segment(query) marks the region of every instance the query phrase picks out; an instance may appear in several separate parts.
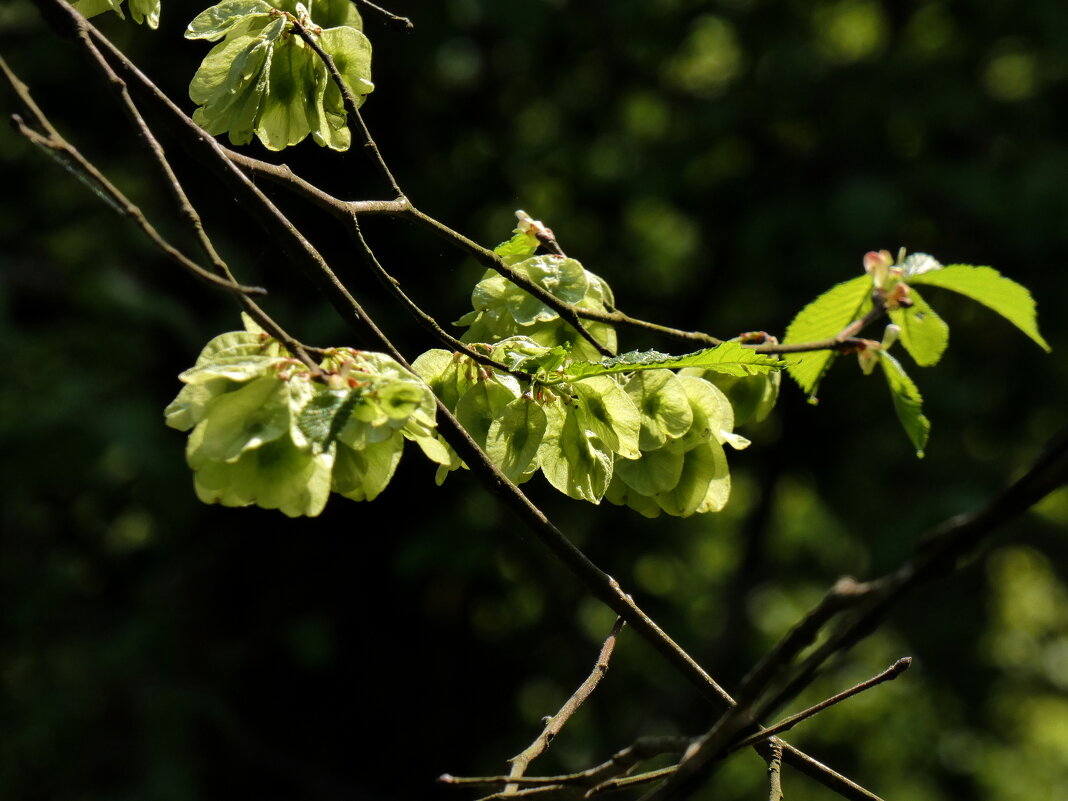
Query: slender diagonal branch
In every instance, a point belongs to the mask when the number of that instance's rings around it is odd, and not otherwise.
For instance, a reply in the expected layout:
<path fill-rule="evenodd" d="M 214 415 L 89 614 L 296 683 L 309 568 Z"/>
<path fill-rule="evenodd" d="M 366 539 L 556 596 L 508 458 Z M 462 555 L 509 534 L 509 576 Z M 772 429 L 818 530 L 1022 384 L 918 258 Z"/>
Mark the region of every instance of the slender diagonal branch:
<path fill-rule="evenodd" d="M 234 275 L 215 247 L 207 233 L 200 215 L 189 198 L 157 138 L 141 114 L 129 93 L 125 81 L 116 74 L 86 32 L 82 30 L 78 34 L 80 42 L 102 72 L 117 95 L 122 109 L 139 134 L 139 138 L 161 174 L 164 184 L 178 208 L 179 217 L 187 223 L 206 258 L 210 261 L 216 273 L 230 282 L 236 282 Z M 309 348 L 294 338 L 247 294 L 239 294 L 238 299 L 245 310 L 269 334 L 280 342 L 316 375 L 320 372 L 317 364 L 309 354 Z"/>
<path fill-rule="evenodd" d="M 911 665 L 911 657 L 903 657 L 881 673 L 800 712 L 788 717 L 760 732 L 744 739 L 731 748 L 731 752 L 754 746 L 765 739 L 782 734 L 791 729 L 798 724 L 835 705 L 882 683 L 897 678 Z M 773 744 L 772 749 L 778 746 Z"/>
<path fill-rule="evenodd" d="M 414 25 L 410 18 L 395 14 L 377 5 L 369 0 L 353 0 L 353 2 L 368 8 L 385 17 L 386 19 L 395 29 L 407 32 L 414 29 Z"/>
<path fill-rule="evenodd" d="M 325 64 L 332 80 L 341 93 L 350 129 L 361 138 L 364 148 L 383 176 L 387 180 L 398 199 L 404 199 L 404 194 L 385 161 L 361 114 L 355 96 L 344 80 L 332 57 L 321 46 L 314 35 L 298 20 L 294 19 L 292 23 L 294 30 Z M 575 308 L 536 284 L 524 280 L 521 286 L 555 311 L 603 355 L 611 357 L 614 353 L 589 332 L 583 324 Z M 485 249 L 471 241 L 464 240 L 465 247 L 482 261 L 489 260 L 489 266 L 514 282 L 520 276 L 491 251 Z M 421 212 L 409 203 L 408 215 L 431 227 L 438 227 L 442 225 Z M 446 229 L 453 238 L 464 239 L 450 229 Z"/>
<path fill-rule="evenodd" d="M 16 131 L 75 175 L 99 197 L 121 215 L 132 221 L 152 243 L 174 263 L 203 281 L 239 295 L 265 295 L 266 289 L 238 284 L 230 278 L 216 275 L 187 257 L 163 237 L 139 208 L 74 146 L 57 131 L 33 100 L 26 85 L 15 76 L 4 60 L 0 57 L 0 71 L 44 132 L 40 133 L 29 126 L 19 114 L 12 115 L 11 119 Z"/>
<path fill-rule="evenodd" d="M 752 725 L 766 713 L 797 695 L 807 687 L 830 656 L 844 652 L 876 628 L 890 609 L 918 587 L 958 569 L 963 559 L 997 528 L 1026 511 L 1053 490 L 1068 483 L 1068 429 L 1055 437 L 1026 473 L 974 513 L 954 517 L 920 538 L 912 559 L 884 577 L 862 584 L 847 578 L 839 580 L 818 606 L 789 633 L 769 657 L 743 681 L 738 704 L 727 711 L 712 729 L 702 737 L 694 751 L 665 785 L 647 796 L 648 801 L 665 801 L 688 796 L 708 777 L 736 734 Z M 806 657 L 785 682 L 774 678 L 787 670 L 796 654 L 830 621 L 844 612 L 847 617 Z"/>
<path fill-rule="evenodd" d="M 439 340 L 453 350 L 464 354 L 474 361 L 504 373 L 509 373 L 529 382 L 535 381 L 535 376 L 527 372 L 513 369 L 464 343 L 443 330 L 433 317 L 420 308 L 402 289 L 398 280 L 385 270 L 364 237 L 357 216 L 350 217 L 350 228 L 358 247 L 366 262 L 385 287 L 409 312 L 420 324 Z"/>
<path fill-rule="evenodd" d="M 556 714 L 547 719 L 543 730 L 535 740 L 522 752 L 510 760 L 511 764 L 509 779 L 514 779 L 523 776 L 532 761 L 544 752 L 573 714 L 592 693 L 608 670 L 608 663 L 620 632 L 625 622 L 622 617 L 618 617 L 602 647 L 592 672 L 565 703 Z M 515 790 L 517 785 L 510 783 L 505 789 L 505 793 Z"/>
<path fill-rule="evenodd" d="M 690 737 L 676 736 L 641 737 L 630 745 L 614 754 L 607 760 L 599 765 L 571 774 L 538 777 L 520 776 L 458 777 L 446 774 L 438 778 L 439 783 L 460 786 L 487 786 L 513 784 L 525 786 L 566 785 L 579 785 L 583 787 L 594 787 L 610 778 L 626 774 L 635 766 L 654 757 L 667 755 L 680 756 L 692 741 Z"/>

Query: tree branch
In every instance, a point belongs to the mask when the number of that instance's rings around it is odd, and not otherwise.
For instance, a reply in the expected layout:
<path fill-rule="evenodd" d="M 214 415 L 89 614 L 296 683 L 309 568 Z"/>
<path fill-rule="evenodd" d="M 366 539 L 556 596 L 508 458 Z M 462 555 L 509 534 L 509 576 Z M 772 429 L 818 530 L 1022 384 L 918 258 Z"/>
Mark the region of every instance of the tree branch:
<path fill-rule="evenodd" d="M 260 287 L 246 286 L 237 283 L 230 277 L 216 275 L 193 261 L 168 242 L 147 219 L 141 210 L 75 147 L 59 133 L 33 100 L 27 86 L 17 78 L 4 60 L 0 57 L 0 71 L 43 133 L 34 130 L 16 113 L 10 117 L 17 132 L 73 174 L 114 210 L 134 223 L 161 252 L 177 265 L 202 281 L 227 290 L 239 296 L 266 295 L 266 290 Z"/>
<path fill-rule="evenodd" d="M 616 621 L 602 647 L 592 672 L 565 703 L 557 713 L 546 720 L 542 733 L 522 752 L 510 760 L 512 766 L 509 775 L 510 780 L 524 775 L 531 762 L 545 751 L 569 719 L 594 690 L 608 669 L 608 663 L 617 639 L 625 621 L 620 617 Z M 510 782 L 505 789 L 505 793 L 516 790 L 516 785 Z"/>

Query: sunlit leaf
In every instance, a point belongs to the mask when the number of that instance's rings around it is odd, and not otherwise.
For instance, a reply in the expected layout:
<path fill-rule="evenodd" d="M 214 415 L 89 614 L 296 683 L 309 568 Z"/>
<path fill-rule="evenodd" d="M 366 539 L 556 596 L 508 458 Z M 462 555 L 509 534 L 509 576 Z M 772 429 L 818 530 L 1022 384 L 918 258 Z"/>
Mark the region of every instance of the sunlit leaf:
<path fill-rule="evenodd" d="M 547 415 L 538 402 L 528 397 L 520 397 L 511 401 L 491 423 L 488 429 L 486 451 L 490 458 L 511 481 L 517 482 L 534 462 L 547 427 Z"/>
<path fill-rule="evenodd" d="M 575 411 L 579 424 L 591 435 L 597 438 L 611 450 L 625 459 L 636 459 L 639 455 L 639 433 L 641 429 L 641 415 L 631 396 L 612 378 L 606 376 L 593 378 L 571 385 L 577 399 L 577 407 Z"/>
<path fill-rule="evenodd" d="M 907 375 L 899 362 L 887 352 L 879 351 L 879 362 L 890 390 L 895 410 L 902 425 L 916 449 L 917 456 L 922 458 L 930 429 L 930 421 L 922 414 L 922 397 L 917 387 Z"/>
<path fill-rule="evenodd" d="M 574 381 L 590 376 L 626 373 L 642 370 L 696 368 L 740 376 L 762 374 L 783 369 L 786 362 L 778 358 L 757 352 L 736 342 L 725 342 L 715 347 L 679 356 L 673 356 L 656 351 L 633 351 L 596 362 L 577 362 L 570 364 L 560 380 Z"/>
<path fill-rule="evenodd" d="M 271 12 L 272 6 L 262 0 L 225 0 L 204 10 L 193 19 L 187 27 L 184 36 L 188 39 L 204 39 L 210 41 L 216 41 L 224 37 L 247 17 L 253 15 L 261 15 L 266 19 Z"/>
<path fill-rule="evenodd" d="M 678 484 L 669 492 L 658 494 L 655 499 L 664 511 L 674 516 L 686 517 L 699 512 L 721 508 L 729 494 L 730 480 L 726 458 L 721 445 L 716 440 L 709 440 L 685 452 L 682 470 Z"/>
<path fill-rule="evenodd" d="M 835 336 L 852 322 L 860 318 L 871 302 L 872 279 L 866 275 L 862 275 L 833 287 L 803 308 L 788 326 L 783 340 L 784 344 L 797 344 L 820 341 Z M 799 354 L 790 360 L 786 370 L 805 393 L 814 398 L 820 381 L 837 354 L 833 351 L 825 350 Z"/>
<path fill-rule="evenodd" d="M 646 372 L 640 372 L 631 377 L 625 388 L 639 411 L 641 423 L 639 445 L 642 451 L 655 450 L 668 441 L 683 436 L 690 428 L 693 418 L 690 402 L 683 384 L 675 374 L 668 370 L 653 370 Z"/>
<path fill-rule="evenodd" d="M 939 315 L 928 305 L 919 292 L 912 288 L 909 296 L 913 306 L 891 310 L 889 315 L 894 324 L 900 326 L 900 342 L 919 366 L 930 366 L 937 363 L 948 345 L 949 335 L 949 328 Z"/>
<path fill-rule="evenodd" d="M 986 306 L 1009 321 L 1045 350 L 1049 351 L 1050 347 L 1038 330 L 1036 304 L 1031 294 L 1026 288 L 990 267 L 956 264 L 914 276 L 909 281 L 910 285 L 920 284 L 945 288 L 966 296 Z"/>
<path fill-rule="evenodd" d="M 640 459 L 634 460 L 618 459 L 614 466 L 615 473 L 631 490 L 645 496 L 652 496 L 670 491 L 678 485 L 685 459 L 684 453 L 671 449 L 661 448 L 656 450 L 642 452 Z"/>
<path fill-rule="evenodd" d="M 539 464 L 546 478 L 552 486 L 572 498 L 599 503 L 607 488 L 612 476 L 614 458 L 610 450 L 598 440 L 589 436 L 582 430 L 576 414 L 564 411 L 557 405 L 545 408 L 547 416 L 556 416 L 560 418 L 558 425 L 550 425 L 538 453 Z"/>
<path fill-rule="evenodd" d="M 347 498 L 357 501 L 372 500 L 384 490 L 394 474 L 402 454 L 403 439 L 398 431 L 389 438 L 366 446 L 357 451 L 345 446 L 338 447 L 333 467 L 332 482 L 332 489 Z"/>

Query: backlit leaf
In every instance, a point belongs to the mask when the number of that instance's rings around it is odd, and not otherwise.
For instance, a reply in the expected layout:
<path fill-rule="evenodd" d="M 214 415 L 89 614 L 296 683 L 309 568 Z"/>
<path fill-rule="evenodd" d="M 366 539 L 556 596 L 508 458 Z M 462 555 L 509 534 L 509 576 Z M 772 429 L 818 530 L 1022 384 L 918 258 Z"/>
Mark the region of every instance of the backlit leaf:
<path fill-rule="evenodd" d="M 910 285 L 924 285 L 941 287 L 964 295 L 986 306 L 1012 323 L 1047 352 L 1051 349 L 1038 330 L 1036 304 L 1029 291 L 1017 282 L 1005 277 L 992 267 L 957 264 L 913 276 L 909 281 Z"/>
<path fill-rule="evenodd" d="M 892 398 L 895 410 L 900 421 L 916 450 L 918 457 L 922 458 L 930 429 L 930 423 L 922 412 L 922 397 L 917 388 L 897 360 L 885 351 L 879 351 L 879 363 L 883 370 Z"/>
<path fill-rule="evenodd" d="M 872 280 L 868 275 L 862 275 L 833 287 L 803 308 L 788 326 L 783 344 L 798 344 L 819 341 L 835 336 L 851 323 L 861 317 L 871 302 Z M 826 350 L 799 354 L 791 359 L 786 369 L 806 394 L 813 398 L 820 382 L 836 355 L 834 351 Z"/>

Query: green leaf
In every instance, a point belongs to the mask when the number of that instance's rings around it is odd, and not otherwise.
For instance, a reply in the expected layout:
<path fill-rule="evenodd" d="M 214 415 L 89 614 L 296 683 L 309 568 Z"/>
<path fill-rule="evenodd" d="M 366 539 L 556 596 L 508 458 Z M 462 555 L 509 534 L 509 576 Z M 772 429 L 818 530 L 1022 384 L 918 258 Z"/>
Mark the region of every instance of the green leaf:
<path fill-rule="evenodd" d="M 412 365 L 413 371 L 425 381 L 436 396 L 449 408 L 454 410 L 459 400 L 475 382 L 478 376 L 478 366 L 474 365 L 469 358 L 441 349 L 433 349 L 420 355 Z"/>
<path fill-rule="evenodd" d="M 224 0 L 219 3 L 204 10 L 193 19 L 187 27 L 184 36 L 188 39 L 204 39 L 210 41 L 217 41 L 225 36 L 248 16 L 255 15 L 268 16 L 273 7 L 262 0 Z"/>
<path fill-rule="evenodd" d="M 242 454 L 288 434 L 290 424 L 288 385 L 274 377 L 264 377 L 248 383 L 236 391 L 225 394 L 215 400 L 206 419 L 197 425 L 200 432 L 197 450 L 187 453 L 191 463 L 206 460 L 231 462 L 237 460 Z"/>
<path fill-rule="evenodd" d="M 224 41 L 214 47 L 207 55 L 191 81 L 189 89 L 190 98 L 201 107 L 194 111 L 193 119 L 212 135 L 227 132 L 232 144 L 246 144 L 251 140 L 269 85 L 270 61 L 276 39 L 282 35 L 287 23 L 285 19 L 253 15 L 242 19 L 229 33 Z"/>
<path fill-rule="evenodd" d="M 300 450 L 287 438 L 280 438 L 258 448 L 244 452 L 235 462 L 205 461 L 189 464 L 195 471 L 195 487 L 198 497 L 205 503 L 217 502 L 227 506 L 257 505 L 267 509 L 279 509 L 289 517 L 318 515 L 324 508 L 329 495 L 334 454 L 332 450 L 316 454 Z M 202 423 L 190 437 L 190 445 L 196 450 L 195 442 Z"/>
<path fill-rule="evenodd" d="M 277 151 L 303 141 L 311 131 L 306 94 L 308 86 L 315 86 L 317 69 L 321 67 L 318 57 L 299 38 L 291 36 L 286 46 L 276 47 L 271 61 L 268 82 L 269 92 L 264 100 L 256 128 L 256 135 L 269 150 Z"/>
<path fill-rule="evenodd" d="M 293 427 L 290 434 L 297 445 L 303 448 L 326 449 L 337 439 L 348 423 L 354 407 L 362 400 L 360 392 L 349 390 L 333 390 L 321 385 L 313 385 L 305 379 L 295 378 L 290 382 L 290 388 L 302 392 L 291 392 L 290 405 Z"/>
<path fill-rule="evenodd" d="M 653 451 L 669 441 L 682 436 L 689 430 L 693 420 L 691 405 L 685 388 L 680 379 L 668 369 L 635 373 L 624 387 L 639 411 L 641 423 L 639 445 L 641 451 Z"/>
<path fill-rule="evenodd" d="M 134 21 L 139 24 L 146 21 L 151 30 L 158 28 L 160 13 L 160 0 L 130 0 L 129 9 Z M 73 3 L 74 8 L 87 18 L 90 18 L 106 11 L 114 11 L 121 19 L 125 19 L 122 10 L 122 0 L 79 0 Z"/>
<path fill-rule="evenodd" d="M 479 446 L 485 449 L 491 424 L 515 398 L 517 394 L 496 381 L 491 379 L 476 382 L 458 401 L 455 411 L 456 417 Z"/>
<path fill-rule="evenodd" d="M 724 393 L 733 409 L 735 428 L 751 422 L 761 422 L 769 415 L 777 400 L 781 381 L 781 373 L 769 373 L 765 375 L 749 376 L 733 376 L 715 372 L 689 368 L 679 372 L 679 377 L 694 377 L 701 378 L 712 384 Z"/>
<path fill-rule="evenodd" d="M 522 396 L 511 401 L 491 423 L 488 430 L 486 449 L 487 455 L 511 481 L 516 482 L 526 473 L 534 462 L 547 428 L 547 415 L 538 402 L 528 397 Z"/>
<path fill-rule="evenodd" d="M 922 397 L 918 389 L 897 360 L 885 351 L 879 351 L 879 361 L 888 384 L 897 416 L 914 446 L 918 457 L 922 458 L 930 429 L 930 421 L 922 414 Z"/>
<path fill-rule="evenodd" d="M 949 327 L 915 289 L 910 287 L 910 298 L 912 306 L 889 311 L 892 322 L 900 327 L 900 342 L 919 366 L 930 366 L 936 364 L 940 359 L 948 344 L 949 336 Z"/>
<path fill-rule="evenodd" d="M 595 377 L 571 386 L 577 398 L 577 407 L 574 412 L 580 425 L 588 434 L 597 438 L 611 450 L 625 459 L 636 459 L 640 456 L 639 445 L 639 433 L 641 429 L 641 415 L 630 395 L 612 377 Z"/>
<path fill-rule="evenodd" d="M 670 491 L 656 496 L 656 501 L 666 513 L 674 516 L 687 517 L 693 514 L 719 510 L 726 503 L 730 488 L 730 480 L 726 458 L 722 447 L 716 440 L 708 440 L 685 453 L 682 471 L 678 484 Z"/>
<path fill-rule="evenodd" d="M 362 20 L 352 0 L 309 0 L 303 4 L 308 10 L 315 24 L 323 28 L 331 28 L 339 26 L 348 26 L 359 30 L 363 29 Z M 290 12 L 296 16 L 300 13 L 301 0 L 275 0 L 275 5 L 278 9 Z"/>
<path fill-rule="evenodd" d="M 736 342 L 725 342 L 715 347 L 676 357 L 653 350 L 647 351 L 634 351 L 596 362 L 574 362 L 559 376 L 559 380 L 573 382 L 592 376 L 631 372 L 640 370 L 698 368 L 739 376 L 762 374 L 782 369 L 788 363 L 775 357 L 759 353 Z"/>
<path fill-rule="evenodd" d="M 723 444 L 734 429 L 734 411 L 726 395 L 717 387 L 705 379 L 683 375 L 677 379 L 683 387 L 691 410 L 691 425 L 683 435 L 668 445 L 673 449 L 687 451 L 705 442 L 712 440 Z"/>
<path fill-rule="evenodd" d="M 255 377 L 274 373 L 276 368 L 288 360 L 282 357 L 255 354 L 248 355 L 220 356 L 184 372 L 179 376 L 180 380 L 188 384 L 202 383 L 217 378 L 225 378 L 232 381 L 245 381 Z"/>
<path fill-rule="evenodd" d="M 125 19 L 122 9 L 122 4 L 123 0 L 78 0 L 72 4 L 75 9 L 88 19 L 108 11 L 113 11 L 118 15 L 120 19 Z"/>
<path fill-rule="evenodd" d="M 919 284 L 940 287 L 954 291 L 981 303 L 1002 316 L 1018 328 L 1047 352 L 1052 350 L 1038 330 L 1036 304 L 1029 291 L 1017 282 L 1005 277 L 992 267 L 957 264 L 916 275 L 909 279 L 909 286 Z"/>
<path fill-rule="evenodd" d="M 517 232 L 509 239 L 495 247 L 494 251 L 507 265 L 511 266 L 533 256 L 540 243 L 534 235 L 523 232 Z"/>
<path fill-rule="evenodd" d="M 613 473 L 613 456 L 610 450 L 597 439 L 589 436 L 582 430 L 576 414 L 560 402 L 544 407 L 549 421 L 546 435 L 538 452 L 539 464 L 546 478 L 552 486 L 572 498 L 598 503 L 607 489 Z"/>
<path fill-rule="evenodd" d="M 370 444 L 357 451 L 345 446 L 338 447 L 332 474 L 332 489 L 347 498 L 357 501 L 372 500 L 384 490 L 394 474 L 402 455 L 403 439 L 399 432 L 395 432 L 390 438 Z"/>
<path fill-rule="evenodd" d="M 331 56 L 343 80 L 354 96 L 357 106 L 361 106 L 375 86 L 371 81 L 371 43 L 361 31 L 345 26 L 326 29 L 319 35 L 319 43 L 323 50 Z M 336 150 L 347 150 L 351 141 L 351 135 L 346 123 L 346 114 L 340 89 L 332 79 L 327 78 L 325 84 L 321 83 L 306 89 L 315 96 L 316 107 L 310 119 L 318 124 L 312 132 L 316 142 Z M 322 64 L 322 74 L 326 74 L 326 67 Z"/>
<path fill-rule="evenodd" d="M 168 426 L 183 431 L 188 430 L 204 419 L 212 401 L 224 393 L 241 388 L 242 384 L 233 382 L 225 378 L 214 378 L 198 383 L 185 385 L 176 397 L 165 409 L 165 421 Z"/>
<path fill-rule="evenodd" d="M 801 310 L 787 328 L 783 344 L 798 344 L 818 341 L 835 336 L 852 322 L 860 318 L 871 301 L 872 279 L 865 274 L 832 287 Z M 787 371 L 805 393 L 814 399 L 819 383 L 837 354 L 832 351 L 817 351 L 798 355 L 787 364 Z"/>
<path fill-rule="evenodd" d="M 640 459 L 634 460 L 618 459 L 614 466 L 615 474 L 634 492 L 647 496 L 653 496 L 671 491 L 679 484 L 686 455 L 673 449 L 661 448 L 656 450 L 642 452 Z"/>
<path fill-rule="evenodd" d="M 627 506 L 638 512 L 647 518 L 653 519 L 658 517 L 662 514 L 662 510 L 654 497 L 642 494 L 633 489 L 623 482 L 617 472 L 613 477 L 605 494 L 604 499 L 616 505 Z"/>

